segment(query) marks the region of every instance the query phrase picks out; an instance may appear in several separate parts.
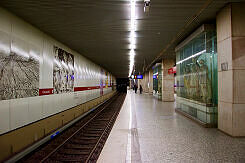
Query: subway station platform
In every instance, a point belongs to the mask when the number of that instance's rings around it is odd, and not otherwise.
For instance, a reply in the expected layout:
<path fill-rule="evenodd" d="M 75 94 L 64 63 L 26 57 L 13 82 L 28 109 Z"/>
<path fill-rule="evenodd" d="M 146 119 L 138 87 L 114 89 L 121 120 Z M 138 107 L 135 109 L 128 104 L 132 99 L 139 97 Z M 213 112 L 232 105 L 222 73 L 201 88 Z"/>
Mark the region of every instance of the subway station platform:
<path fill-rule="evenodd" d="M 145 94 L 136 94 L 132 91 L 128 91 L 128 93 L 119 115 L 102 151 L 98 160 L 99 163 L 115 162 L 119 163 L 124 162 L 245 162 L 245 138 L 235 138 L 227 135 L 215 128 L 204 128 L 191 120 L 175 112 L 175 102 L 163 102 L 156 99 L 151 95 Z"/>

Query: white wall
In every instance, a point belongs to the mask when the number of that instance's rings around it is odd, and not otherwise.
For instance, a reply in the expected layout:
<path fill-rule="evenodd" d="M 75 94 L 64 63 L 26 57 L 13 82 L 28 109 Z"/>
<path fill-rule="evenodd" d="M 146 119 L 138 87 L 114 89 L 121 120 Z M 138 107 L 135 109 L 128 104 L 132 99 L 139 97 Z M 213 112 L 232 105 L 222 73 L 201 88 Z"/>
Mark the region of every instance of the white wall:
<path fill-rule="evenodd" d="M 101 68 L 78 53 L 74 51 L 35 28 L 2 8 L 0 8 L 0 30 L 1 34 L 7 36 L 4 38 L 0 38 L 0 45 L 4 43 L 8 50 L 12 50 L 13 44 L 17 44 L 19 46 L 27 53 L 34 50 L 39 56 L 40 68 L 39 85 L 39 89 L 44 88 L 53 88 L 53 62 L 54 58 L 53 47 L 54 45 L 74 55 L 75 64 L 74 65 L 75 76 L 74 81 L 74 87 L 78 87 L 99 86 L 101 75 L 100 77 Z M 0 134 L 2 134 L 41 119 L 65 110 L 100 96 L 100 90 L 98 89 L 85 91 L 75 92 L 42 96 L 38 96 L 25 98 L 20 98 L 0 101 Z M 113 88 L 104 88 L 104 94 L 111 92 Z"/>

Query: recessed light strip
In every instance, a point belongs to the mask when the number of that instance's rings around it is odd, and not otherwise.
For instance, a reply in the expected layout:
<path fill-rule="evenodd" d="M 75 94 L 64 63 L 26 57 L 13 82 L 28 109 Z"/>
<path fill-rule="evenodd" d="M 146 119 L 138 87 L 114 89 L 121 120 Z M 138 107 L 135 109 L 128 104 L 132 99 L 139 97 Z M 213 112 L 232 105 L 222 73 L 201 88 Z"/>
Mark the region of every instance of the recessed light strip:
<path fill-rule="evenodd" d="M 177 62 L 176 64 L 180 64 L 183 63 L 183 62 L 188 60 L 192 58 L 202 54 L 206 52 L 206 50 L 202 50 L 204 51 L 201 51 L 186 58 L 182 60 Z"/>
<path fill-rule="evenodd" d="M 130 51 L 129 56 L 130 56 L 129 60 L 130 58 L 129 73 L 129 78 L 133 70 L 134 65 L 134 61 L 135 51 L 134 53 L 135 45 L 135 41 L 136 43 L 135 36 L 135 0 L 131 0 L 130 3 L 131 8 L 130 13 L 131 11 L 130 26 Z"/>

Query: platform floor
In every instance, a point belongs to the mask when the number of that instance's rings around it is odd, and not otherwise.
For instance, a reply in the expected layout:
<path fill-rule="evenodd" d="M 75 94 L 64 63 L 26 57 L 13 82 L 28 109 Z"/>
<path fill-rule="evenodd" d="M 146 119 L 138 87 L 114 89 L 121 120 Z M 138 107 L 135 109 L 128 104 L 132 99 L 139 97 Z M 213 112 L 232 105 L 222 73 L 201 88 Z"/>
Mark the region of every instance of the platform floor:
<path fill-rule="evenodd" d="M 98 160 L 99 163 L 114 163 L 137 162 L 199 162 L 245 162 L 245 138 L 233 138 L 221 132 L 217 129 L 204 128 L 195 123 L 187 118 L 174 112 L 174 102 L 164 102 L 156 100 L 152 95 L 144 94 L 136 94 L 129 90 L 124 103 L 124 104 L 108 139 L 104 147 Z"/>

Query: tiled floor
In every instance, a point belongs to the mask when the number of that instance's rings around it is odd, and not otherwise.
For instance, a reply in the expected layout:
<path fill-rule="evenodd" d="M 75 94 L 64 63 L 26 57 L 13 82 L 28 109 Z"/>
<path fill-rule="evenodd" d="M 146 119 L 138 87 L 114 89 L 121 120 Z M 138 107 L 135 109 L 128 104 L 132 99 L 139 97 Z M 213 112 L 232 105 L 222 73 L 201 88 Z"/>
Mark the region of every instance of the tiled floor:
<path fill-rule="evenodd" d="M 124 104 L 115 124 L 98 160 L 99 163 L 114 163 L 137 162 L 206 162 L 245 162 L 245 138 L 233 138 L 228 136 L 216 129 L 204 128 L 190 120 L 174 112 L 174 102 L 164 102 L 156 100 L 152 95 L 144 94 L 143 95 L 135 94 L 131 91 L 128 91 Z"/>

